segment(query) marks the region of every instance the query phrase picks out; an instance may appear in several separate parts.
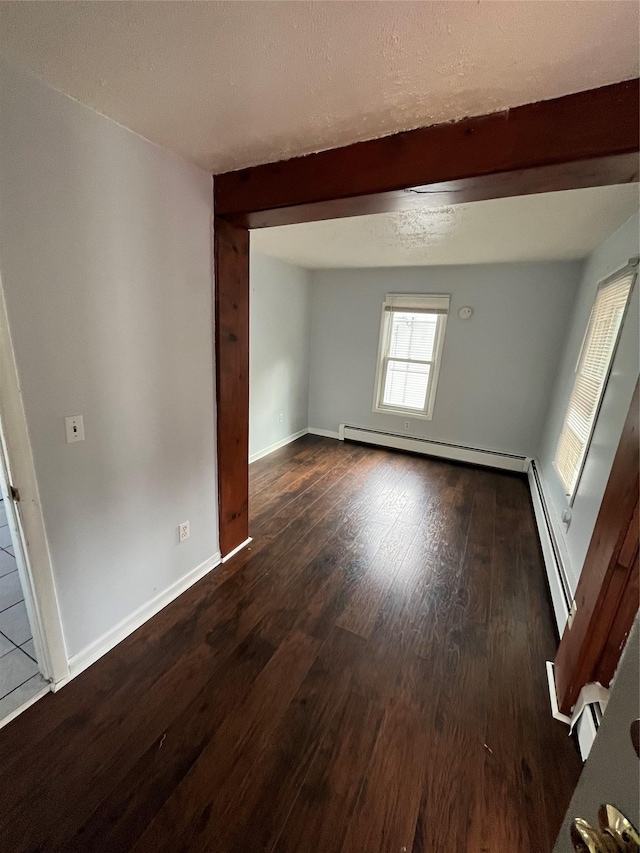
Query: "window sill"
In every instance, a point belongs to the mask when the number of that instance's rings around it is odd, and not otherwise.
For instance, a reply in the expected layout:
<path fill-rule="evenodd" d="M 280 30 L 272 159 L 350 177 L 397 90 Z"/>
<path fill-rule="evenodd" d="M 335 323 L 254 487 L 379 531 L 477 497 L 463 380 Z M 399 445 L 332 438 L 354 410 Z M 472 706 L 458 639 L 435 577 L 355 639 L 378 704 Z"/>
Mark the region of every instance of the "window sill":
<path fill-rule="evenodd" d="M 407 419 L 411 419 L 415 418 L 423 420 L 431 421 L 433 417 L 432 413 L 427 415 L 427 413 L 409 409 L 400 409 L 382 408 L 375 405 L 372 410 L 375 414 L 389 415 L 395 417 L 403 417 Z"/>

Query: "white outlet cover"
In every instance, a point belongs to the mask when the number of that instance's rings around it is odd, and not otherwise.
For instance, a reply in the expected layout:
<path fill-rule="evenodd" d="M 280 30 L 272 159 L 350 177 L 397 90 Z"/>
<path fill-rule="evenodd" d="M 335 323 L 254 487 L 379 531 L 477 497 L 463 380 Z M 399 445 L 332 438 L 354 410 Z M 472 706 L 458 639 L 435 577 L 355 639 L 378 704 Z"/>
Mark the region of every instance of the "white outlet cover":
<path fill-rule="evenodd" d="M 65 416 L 65 425 L 66 439 L 67 443 L 72 443 L 85 440 L 83 419 L 83 415 Z"/>
<path fill-rule="evenodd" d="M 190 533 L 189 528 L 189 520 L 180 524 L 178 529 L 179 541 L 181 542 L 189 538 Z"/>

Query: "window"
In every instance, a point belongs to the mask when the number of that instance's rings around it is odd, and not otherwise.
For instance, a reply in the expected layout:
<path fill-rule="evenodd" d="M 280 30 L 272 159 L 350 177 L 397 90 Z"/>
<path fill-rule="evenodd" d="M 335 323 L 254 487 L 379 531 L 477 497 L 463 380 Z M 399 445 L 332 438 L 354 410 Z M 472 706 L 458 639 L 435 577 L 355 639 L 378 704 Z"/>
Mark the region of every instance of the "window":
<path fill-rule="evenodd" d="M 635 267 L 629 266 L 601 283 L 598 289 L 583 341 L 575 372 L 575 378 L 556 451 L 554 463 L 570 503 L 574 499 L 610 372 L 623 320 L 636 274 Z"/>
<path fill-rule="evenodd" d="M 377 369 L 374 411 L 401 414 L 410 413 L 417 417 L 431 419 L 433 410 L 450 296 L 387 295 L 383 308 Z"/>

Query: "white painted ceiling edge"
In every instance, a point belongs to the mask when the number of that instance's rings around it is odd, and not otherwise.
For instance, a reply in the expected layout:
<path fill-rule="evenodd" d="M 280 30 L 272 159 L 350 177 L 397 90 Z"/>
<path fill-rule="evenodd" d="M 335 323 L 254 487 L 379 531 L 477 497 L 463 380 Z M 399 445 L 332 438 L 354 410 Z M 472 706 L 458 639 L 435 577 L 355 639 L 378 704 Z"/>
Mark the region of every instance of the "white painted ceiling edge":
<path fill-rule="evenodd" d="M 295 156 L 413 128 L 497 111 L 638 76 L 640 7 L 636 2 L 600 0 L 589 2 L 495 2 L 376 2 L 344 0 L 304 2 L 111 2 L 0 2 L 0 49 L 10 62 L 33 72 L 54 87 L 160 145 L 215 173 Z"/>
<path fill-rule="evenodd" d="M 491 200 L 438 208 L 372 215 L 260 229 L 251 232 L 251 249 L 309 269 L 418 266 L 564 260 L 586 257 L 637 211 L 639 206 L 639 184 L 625 184 Z"/>

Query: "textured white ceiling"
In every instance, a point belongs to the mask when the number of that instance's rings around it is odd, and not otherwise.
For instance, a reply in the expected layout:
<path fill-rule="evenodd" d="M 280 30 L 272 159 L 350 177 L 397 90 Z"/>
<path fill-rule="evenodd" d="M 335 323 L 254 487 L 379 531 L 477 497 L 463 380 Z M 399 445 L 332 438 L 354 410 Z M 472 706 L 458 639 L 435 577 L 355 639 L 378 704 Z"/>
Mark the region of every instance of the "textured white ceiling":
<path fill-rule="evenodd" d="M 417 266 L 554 260 L 584 258 L 639 209 L 639 184 L 627 184 L 484 201 L 427 210 L 415 210 L 261 229 L 251 232 L 251 249 L 309 268 Z"/>
<path fill-rule="evenodd" d="M 114 2 L 0 2 L 0 48 L 10 61 L 29 69 L 59 89 L 157 143 L 216 173 L 320 150 L 401 130 L 488 112 L 616 82 L 638 75 L 639 4 L 625 0 L 488 2 L 363 2 L 348 0 L 297 2 Z"/>

